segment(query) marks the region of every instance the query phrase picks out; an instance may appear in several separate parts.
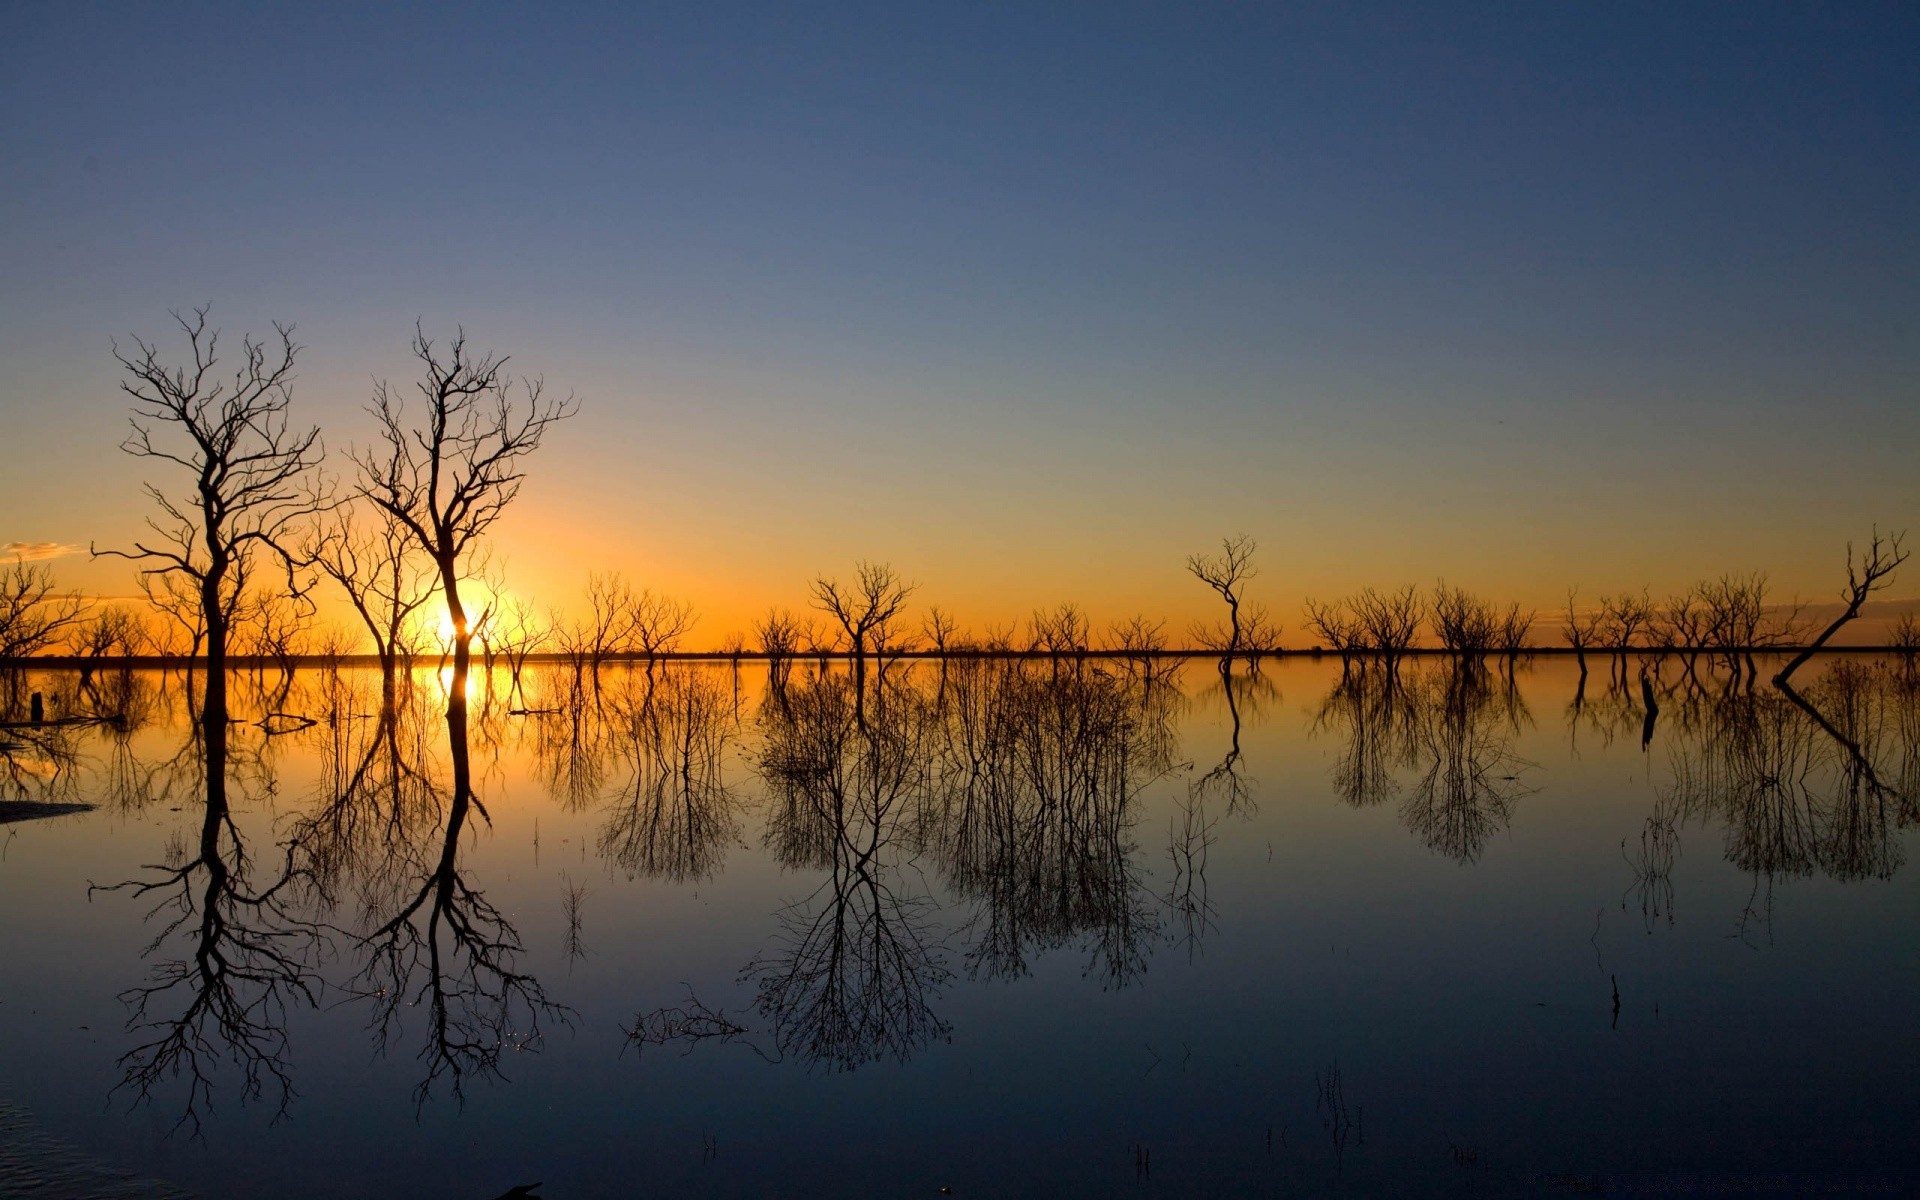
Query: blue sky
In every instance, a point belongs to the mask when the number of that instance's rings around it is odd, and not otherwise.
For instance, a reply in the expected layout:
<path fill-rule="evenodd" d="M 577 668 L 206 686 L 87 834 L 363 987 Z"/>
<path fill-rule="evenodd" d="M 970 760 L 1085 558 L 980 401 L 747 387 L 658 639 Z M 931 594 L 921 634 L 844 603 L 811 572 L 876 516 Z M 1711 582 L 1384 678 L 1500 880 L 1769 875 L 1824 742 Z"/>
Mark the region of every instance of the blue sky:
<path fill-rule="evenodd" d="M 592 567 L 618 566 L 707 607 L 722 627 L 859 556 L 895 560 L 964 616 L 1000 620 L 1057 600 L 1182 616 L 1182 556 L 1238 529 L 1268 547 L 1266 585 L 1286 621 L 1298 596 L 1438 575 L 1545 605 L 1569 586 L 1667 588 L 1719 570 L 1770 567 L 1788 588 L 1824 592 L 1846 537 L 1916 523 L 1920 282 L 1920 16 L 1905 6 L 1385 6 L 1329 17 L 1322 6 L 364 6 L 15 4 L 0 18 L 0 412 L 9 433 L 1 541 L 123 541 L 139 522 L 141 467 L 118 459 L 110 336 L 163 334 L 168 308 L 211 302 L 230 334 L 292 319 L 306 345 L 298 402 L 339 448 L 371 432 L 361 412 L 373 376 L 405 380 L 410 326 L 468 332 L 585 401 L 502 535 L 502 553 L 558 603 Z M 109 591 L 108 568 L 62 562 L 64 574 Z"/>

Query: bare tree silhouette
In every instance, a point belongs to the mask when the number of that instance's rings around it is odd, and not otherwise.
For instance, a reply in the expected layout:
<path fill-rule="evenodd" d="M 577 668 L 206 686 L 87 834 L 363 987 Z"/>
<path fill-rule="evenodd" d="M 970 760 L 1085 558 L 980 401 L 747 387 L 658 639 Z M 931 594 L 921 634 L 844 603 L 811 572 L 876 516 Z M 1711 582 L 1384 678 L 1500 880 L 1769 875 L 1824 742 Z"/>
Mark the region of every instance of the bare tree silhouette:
<path fill-rule="evenodd" d="M 857 562 L 854 582 L 850 587 L 824 577 L 816 578 L 811 586 L 814 607 L 827 614 L 842 627 L 853 662 L 856 698 L 865 697 L 867 655 L 887 646 L 893 624 L 899 619 L 916 585 L 903 580 L 891 565 Z"/>
<path fill-rule="evenodd" d="M 436 578 L 433 568 L 423 557 L 417 537 L 388 510 L 376 509 L 376 520 L 358 523 L 349 509 L 339 509 L 331 527 L 318 536 L 308 553 L 316 566 L 342 589 L 370 636 L 384 676 L 391 680 L 402 658 L 412 659 L 410 619 L 434 597 Z"/>
<path fill-rule="evenodd" d="M 380 424 L 380 446 L 356 453 L 360 494 L 404 527 L 435 568 L 453 634 L 454 669 L 464 682 L 471 654 L 474 621 L 461 587 L 472 579 L 472 556 L 489 529 L 520 492 L 526 457 L 538 449 L 551 427 L 578 410 L 573 398 L 549 399 L 539 379 L 514 380 L 505 373 L 507 358 L 471 352 L 461 331 L 443 350 L 417 327 L 412 349 L 423 370 L 416 387 L 423 406 L 418 425 L 408 425 L 405 401 L 384 382 L 377 384 L 370 410 Z"/>
<path fill-rule="evenodd" d="M 286 595 L 302 597 L 292 546 L 302 524 L 328 505 L 312 474 L 323 453 L 318 428 L 298 429 L 289 423 L 293 369 L 298 350 L 290 326 L 276 325 L 277 346 L 245 337 L 239 364 L 227 382 L 216 381 L 218 331 L 207 329 L 207 309 L 200 308 L 189 318 L 173 314 L 187 338 L 190 365 L 168 368 L 157 346 L 135 338 L 136 353 L 113 352 L 128 376 L 119 386 L 133 400 L 132 432 L 122 446 L 130 454 L 182 467 L 194 480 L 186 496 L 176 499 L 149 482 L 146 489 L 162 517 L 146 519 L 157 540 L 135 543 L 133 550 L 95 550 L 94 555 L 126 558 L 142 564 L 142 577 L 179 576 L 196 592 L 207 661 L 206 738 L 225 737 L 226 669 L 230 635 L 260 559 L 273 559 L 286 570 Z"/>
<path fill-rule="evenodd" d="M 1909 555 L 1903 547 L 1904 533 L 1896 533 L 1884 539 L 1875 528 L 1867 548 L 1856 558 L 1852 542 L 1847 547 L 1848 581 L 1840 596 L 1847 607 L 1774 677 L 1775 684 L 1783 684 L 1836 633 L 1849 622 L 1857 618 L 1863 605 L 1872 593 L 1888 585 L 1894 573 Z"/>
<path fill-rule="evenodd" d="M 78 597 L 55 595 L 51 569 L 44 564 L 32 564 L 18 559 L 0 575 L 0 660 L 28 657 L 56 644 L 83 616 L 84 606 Z"/>
<path fill-rule="evenodd" d="M 1244 584 L 1258 573 L 1252 562 L 1258 544 L 1245 534 L 1223 538 L 1219 555 L 1190 555 L 1185 563 L 1189 573 L 1220 595 L 1229 610 L 1225 627 L 1215 630 L 1196 626 L 1193 635 L 1203 644 L 1222 653 L 1222 670 L 1230 669 L 1233 660 L 1244 655 L 1251 656 L 1273 648 L 1274 633 L 1263 609 L 1242 614 Z M 1249 639 L 1249 633 L 1259 634 L 1256 639 Z M 1256 640 L 1266 645 L 1251 645 Z"/>

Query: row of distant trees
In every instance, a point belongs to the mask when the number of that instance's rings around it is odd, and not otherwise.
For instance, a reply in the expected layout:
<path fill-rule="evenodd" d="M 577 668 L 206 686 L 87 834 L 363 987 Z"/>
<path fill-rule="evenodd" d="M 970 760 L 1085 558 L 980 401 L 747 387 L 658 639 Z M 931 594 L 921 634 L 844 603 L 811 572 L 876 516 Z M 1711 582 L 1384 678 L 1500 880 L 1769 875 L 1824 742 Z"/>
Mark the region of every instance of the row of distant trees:
<path fill-rule="evenodd" d="M 967 632 L 939 605 L 914 620 L 906 607 L 915 589 L 888 565 L 860 563 L 850 584 L 822 576 L 811 584 L 812 613 L 773 609 L 746 633 L 727 637 L 718 650 L 784 660 L 812 654 L 863 656 L 908 653 L 1160 653 L 1172 646 L 1164 623 L 1139 615 L 1101 630 L 1072 602 L 1036 611 L 1026 623 Z M 272 660 L 343 656 L 368 647 L 385 662 L 451 652 L 431 620 L 440 589 L 436 568 L 409 545 L 409 532 L 393 520 L 366 521 L 340 511 L 306 549 L 306 565 L 337 588 L 363 622 L 362 635 L 313 623 L 306 600 L 310 584 L 236 590 L 228 606 L 229 646 L 239 654 Z M 1648 651 L 1725 656 L 1804 646 L 1815 632 L 1803 601 L 1775 601 L 1763 572 L 1708 579 L 1659 601 L 1647 590 L 1603 595 L 1587 606 L 1571 591 L 1564 609 L 1549 618 L 1561 644 L 1582 656 Z M 0 659 L 54 653 L 90 660 L 146 655 L 199 656 L 206 636 L 198 595 L 175 573 L 147 577 L 147 603 L 91 603 L 58 591 L 47 564 L 18 562 L 0 571 Z M 469 620 L 483 654 L 516 663 L 541 653 L 589 667 L 623 658 L 648 659 L 682 651 L 698 617 L 690 604 L 633 585 L 617 572 L 589 576 L 576 618 L 565 620 L 506 592 L 495 572 L 483 564 L 479 576 L 489 603 Z M 1431 588 L 1368 589 L 1330 600 L 1307 599 L 1302 620 L 1314 647 L 1342 654 L 1396 655 L 1429 648 L 1467 657 L 1511 656 L 1538 649 L 1542 614 L 1514 603 L 1505 605 L 1442 582 Z M 1227 555 L 1197 557 L 1195 574 L 1223 595 L 1228 616 L 1189 628 L 1190 646 L 1226 656 L 1256 657 L 1282 651 L 1279 625 L 1240 594 L 1251 570 L 1251 542 L 1229 538 Z M 1889 575 L 1871 568 L 1904 558 L 1896 540 L 1888 538 L 1855 569 L 1846 600 L 1863 580 L 1871 591 Z M 1920 651 L 1920 621 L 1909 612 L 1892 626 L 1890 645 Z"/>
<path fill-rule="evenodd" d="M 486 551 L 486 532 L 518 495 L 527 459 L 552 426 L 577 410 L 572 398 L 550 399 L 541 380 L 509 376 L 504 357 L 470 351 L 462 334 L 440 346 L 416 326 L 412 349 L 420 370 L 411 396 L 378 382 L 369 407 L 376 436 L 331 475 L 319 429 L 291 421 L 291 384 L 299 348 L 286 325 L 270 340 L 243 339 L 238 363 L 223 373 L 206 310 L 176 316 L 186 354 L 172 364 L 148 341 L 115 351 L 134 416 L 123 450 L 169 468 L 170 480 L 149 484 L 148 538 L 93 553 L 137 562 L 145 604 L 97 603 L 57 591 L 48 565 L 19 561 L 0 569 L 0 660 L 58 652 L 88 660 L 147 654 L 204 658 L 214 673 L 231 653 L 286 662 L 370 647 L 388 671 L 425 651 L 449 655 L 463 667 L 476 641 L 487 660 L 504 657 L 515 670 L 543 651 L 590 668 L 615 658 L 653 659 L 680 650 L 696 619 L 692 607 L 608 574 L 590 576 L 577 617 L 566 621 L 513 595 Z M 915 623 L 907 613 L 915 587 L 887 564 L 860 563 L 850 583 L 821 575 L 810 584 L 811 616 L 776 610 L 718 647 L 722 653 L 760 653 L 777 664 L 804 653 L 848 655 L 859 672 L 870 657 L 911 652 L 1158 653 L 1171 649 L 1164 622 L 1136 616 L 1099 634 L 1075 604 L 1037 611 L 1028 623 L 964 634 L 950 614 L 933 606 Z M 1843 615 L 1816 634 L 1801 603 L 1774 603 L 1764 573 L 1721 576 L 1657 602 L 1647 590 L 1604 595 L 1588 607 L 1572 591 L 1556 620 L 1565 645 L 1579 655 L 1648 650 L 1732 656 L 1790 647 L 1818 649 L 1884 585 L 1907 556 L 1900 537 L 1875 534 L 1861 552 L 1849 545 Z M 1532 649 L 1541 614 L 1442 583 L 1305 602 L 1304 625 L 1318 650 L 1392 657 L 1430 646 L 1462 657 L 1515 656 Z M 1280 626 L 1245 593 L 1257 573 L 1254 540 L 1240 535 L 1186 561 L 1187 570 L 1222 601 L 1224 617 L 1190 627 L 1188 647 L 1247 661 L 1282 650 Z M 358 635 L 316 624 L 315 590 L 333 587 L 360 620 Z M 1892 632 L 1894 646 L 1920 650 L 1920 622 L 1907 613 Z"/>

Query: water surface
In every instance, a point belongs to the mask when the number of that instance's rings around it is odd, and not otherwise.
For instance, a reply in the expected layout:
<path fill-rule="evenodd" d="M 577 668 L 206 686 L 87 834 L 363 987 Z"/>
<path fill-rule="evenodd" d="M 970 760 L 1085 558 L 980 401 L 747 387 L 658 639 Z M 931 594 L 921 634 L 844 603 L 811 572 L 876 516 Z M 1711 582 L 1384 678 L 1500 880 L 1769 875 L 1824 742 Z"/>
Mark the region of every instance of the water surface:
<path fill-rule="evenodd" d="M 1818 1183 L 1900 1194 L 1920 1143 L 1920 945 L 1913 851 L 1920 758 L 1920 689 L 1901 662 L 1837 655 L 1811 663 L 1794 695 L 1705 663 L 1545 659 L 1512 667 L 1285 659 L 1224 678 L 1213 664 L 1060 659 L 838 664 L 531 667 L 517 688 L 504 669 L 469 682 L 468 798 L 454 788 L 445 675 L 424 668 L 386 688 L 375 670 L 238 675 L 221 788 L 210 788 L 192 680 L 160 672 L 34 673 L 7 681 L 11 720 L 39 690 L 54 718 L 110 713 L 116 721 L 1 729 L 0 1103 L 65 1155 L 209 1196 L 492 1195 L 540 1179 L 546 1197 L 622 1196 L 1208 1194 L 1793 1194 Z"/>

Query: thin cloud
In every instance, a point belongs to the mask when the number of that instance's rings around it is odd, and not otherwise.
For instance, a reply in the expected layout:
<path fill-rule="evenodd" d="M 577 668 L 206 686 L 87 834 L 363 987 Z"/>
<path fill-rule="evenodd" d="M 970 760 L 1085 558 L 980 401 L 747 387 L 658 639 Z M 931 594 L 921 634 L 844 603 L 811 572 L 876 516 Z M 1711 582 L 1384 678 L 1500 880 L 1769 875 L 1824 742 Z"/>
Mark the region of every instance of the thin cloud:
<path fill-rule="evenodd" d="M 56 558 L 79 552 L 80 547 L 54 542 L 35 542 L 11 541 L 0 546 L 0 560 L 36 561 Z"/>

